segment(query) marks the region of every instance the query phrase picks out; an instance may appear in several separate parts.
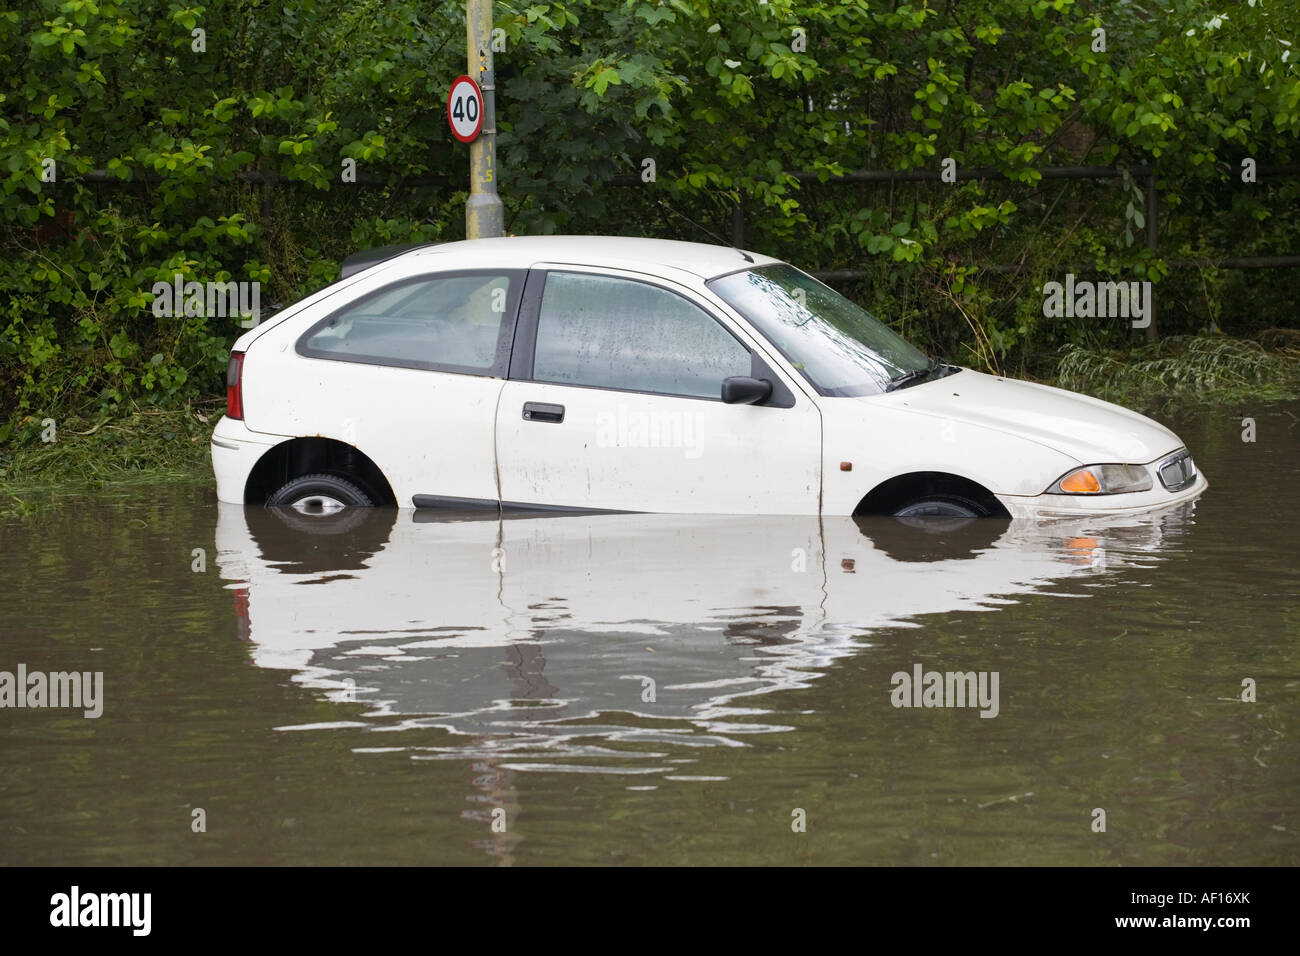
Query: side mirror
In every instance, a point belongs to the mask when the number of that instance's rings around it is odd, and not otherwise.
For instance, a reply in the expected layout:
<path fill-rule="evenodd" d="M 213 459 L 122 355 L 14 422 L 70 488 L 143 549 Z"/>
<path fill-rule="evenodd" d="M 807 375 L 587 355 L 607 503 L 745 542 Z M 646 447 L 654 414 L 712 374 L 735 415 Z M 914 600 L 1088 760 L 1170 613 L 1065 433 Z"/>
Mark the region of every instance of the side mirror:
<path fill-rule="evenodd" d="M 724 379 L 721 388 L 721 398 L 724 403 L 731 404 L 752 404 L 766 400 L 772 393 L 772 383 L 766 380 L 747 377 L 736 376 Z"/>

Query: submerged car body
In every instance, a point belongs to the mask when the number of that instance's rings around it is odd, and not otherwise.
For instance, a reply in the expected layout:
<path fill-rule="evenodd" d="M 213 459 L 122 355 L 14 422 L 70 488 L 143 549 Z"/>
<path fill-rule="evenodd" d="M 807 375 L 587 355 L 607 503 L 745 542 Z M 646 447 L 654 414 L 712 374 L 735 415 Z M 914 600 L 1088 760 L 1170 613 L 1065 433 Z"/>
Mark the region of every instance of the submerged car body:
<path fill-rule="evenodd" d="M 1177 435 L 1148 418 L 1093 398 L 933 362 L 860 308 L 790 265 L 755 253 L 702 244 L 612 237 L 510 237 L 419 247 L 362 269 L 274 315 L 235 342 L 228 379 L 229 408 L 212 435 L 213 464 L 221 502 L 285 504 L 310 515 L 368 503 L 420 508 L 755 514 L 1059 515 L 1136 513 L 1190 501 L 1207 487 Z"/>

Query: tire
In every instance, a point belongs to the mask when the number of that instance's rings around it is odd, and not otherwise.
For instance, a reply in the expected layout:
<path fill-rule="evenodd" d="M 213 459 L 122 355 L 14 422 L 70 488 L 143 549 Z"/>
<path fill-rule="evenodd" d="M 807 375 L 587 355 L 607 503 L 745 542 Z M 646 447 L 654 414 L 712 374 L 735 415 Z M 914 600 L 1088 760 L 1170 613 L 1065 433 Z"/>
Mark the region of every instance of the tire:
<path fill-rule="evenodd" d="M 267 507 L 284 508 L 311 520 L 331 520 L 350 509 L 375 507 L 376 503 L 371 494 L 358 485 L 346 479 L 328 474 L 310 474 L 289 481 L 270 496 L 267 501 Z"/>
<path fill-rule="evenodd" d="M 893 516 L 899 518 L 977 518 L 989 516 L 989 511 L 978 502 L 958 495 L 931 495 L 905 504 L 893 512 Z"/>

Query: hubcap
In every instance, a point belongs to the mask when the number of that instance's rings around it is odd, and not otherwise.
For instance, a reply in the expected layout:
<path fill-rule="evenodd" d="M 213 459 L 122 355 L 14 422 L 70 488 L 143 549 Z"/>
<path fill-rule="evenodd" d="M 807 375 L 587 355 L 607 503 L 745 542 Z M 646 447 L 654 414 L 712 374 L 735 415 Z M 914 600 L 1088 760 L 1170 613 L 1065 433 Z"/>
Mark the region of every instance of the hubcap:
<path fill-rule="evenodd" d="M 331 514 L 343 509 L 347 506 L 341 501 L 331 496 L 322 494 L 310 494 L 293 502 L 290 506 L 293 510 L 305 515 L 318 515 Z"/>

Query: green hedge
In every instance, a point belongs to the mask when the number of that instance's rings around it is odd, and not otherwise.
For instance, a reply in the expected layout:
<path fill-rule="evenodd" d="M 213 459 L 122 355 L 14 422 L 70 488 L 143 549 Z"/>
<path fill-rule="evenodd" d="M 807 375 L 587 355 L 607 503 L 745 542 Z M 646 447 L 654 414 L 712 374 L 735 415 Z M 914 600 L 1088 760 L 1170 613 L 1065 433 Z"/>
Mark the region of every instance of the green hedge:
<path fill-rule="evenodd" d="M 1294 323 L 1294 271 L 1169 270 L 1163 261 L 1295 251 L 1300 177 L 1241 183 L 1241 162 L 1295 163 L 1300 101 L 1290 0 L 1250 0 L 1229 6 L 1202 0 L 1078 3 L 1068 0 L 830 3 L 592 0 L 567 3 L 496 3 L 500 181 L 509 232 L 624 233 L 706 239 L 686 218 L 728 237 L 734 203 L 744 203 L 747 245 L 811 268 L 867 270 L 845 290 L 924 345 L 970 365 L 1050 375 L 1062 348 L 1124 349 L 1146 344 L 1126 323 L 1042 318 L 1042 283 L 1071 272 L 1157 281 L 1162 335 L 1216 329 L 1241 337 Z M 35 0 L 0 15 L 0 176 L 4 191 L 0 265 L 0 439 L 33 440 L 45 415 L 110 414 L 149 405 L 171 407 L 218 393 L 228 345 L 241 331 L 232 318 L 154 316 L 151 287 L 180 273 L 193 281 L 260 281 L 263 305 L 292 299 L 335 278 L 340 258 L 359 246 L 462 238 L 467 151 L 451 137 L 443 112 L 448 81 L 465 70 L 464 11 L 455 3 L 234 0 L 192 6 L 148 0 Z M 1039 181 L 1035 167 L 1064 164 L 1129 165 L 1156 163 L 1161 194 L 1159 259 L 1144 249 L 1140 181 Z M 1005 171 L 1005 181 L 827 185 L 795 181 L 792 171 L 831 176 L 853 169 L 937 169 L 943 159 Z M 376 186 L 342 182 L 344 159 Z M 249 172 L 287 180 L 271 185 L 239 178 Z M 642 184 L 643 160 L 654 159 L 656 181 Z"/>

